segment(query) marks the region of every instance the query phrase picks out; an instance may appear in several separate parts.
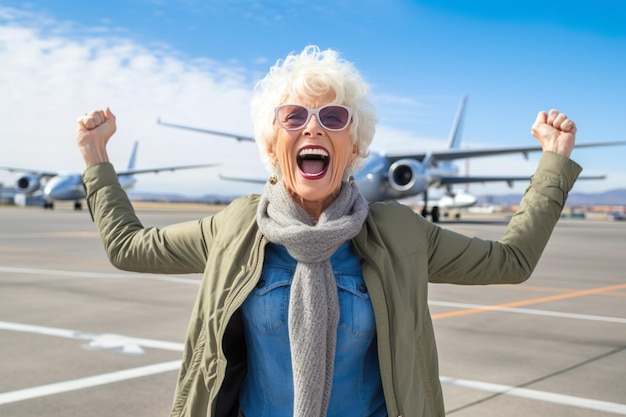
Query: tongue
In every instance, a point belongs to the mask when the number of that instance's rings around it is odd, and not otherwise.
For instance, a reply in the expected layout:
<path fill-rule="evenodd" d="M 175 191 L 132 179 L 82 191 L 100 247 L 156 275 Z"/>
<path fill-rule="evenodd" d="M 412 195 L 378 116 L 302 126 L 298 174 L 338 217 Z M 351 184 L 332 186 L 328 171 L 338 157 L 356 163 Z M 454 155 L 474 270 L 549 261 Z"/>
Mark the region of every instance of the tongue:
<path fill-rule="evenodd" d="M 306 159 L 301 161 L 301 168 L 304 173 L 309 174 L 317 174 L 323 171 L 324 167 L 324 162 L 321 160 L 306 160 Z"/>

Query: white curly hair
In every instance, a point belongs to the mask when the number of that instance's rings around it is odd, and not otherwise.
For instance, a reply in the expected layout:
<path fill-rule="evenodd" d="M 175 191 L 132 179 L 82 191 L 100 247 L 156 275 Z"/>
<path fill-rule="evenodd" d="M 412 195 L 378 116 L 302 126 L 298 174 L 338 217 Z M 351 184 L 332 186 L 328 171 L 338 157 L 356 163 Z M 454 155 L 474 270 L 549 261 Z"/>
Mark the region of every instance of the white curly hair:
<path fill-rule="evenodd" d="M 262 161 L 271 173 L 273 166 L 268 152 L 276 139 L 274 132 L 274 109 L 290 97 L 306 97 L 315 98 L 334 93 L 334 103 L 353 107 L 353 119 L 350 129 L 350 137 L 358 148 L 358 154 L 353 168 L 354 172 L 361 167 L 369 152 L 369 147 L 374 136 L 377 119 L 376 112 L 369 98 L 370 87 L 363 79 L 353 64 L 341 58 L 337 51 L 330 49 L 322 51 L 316 45 L 308 45 L 299 54 L 291 53 L 284 59 L 279 59 L 264 78 L 256 84 L 251 105 L 251 112 L 254 129 L 254 135 Z"/>

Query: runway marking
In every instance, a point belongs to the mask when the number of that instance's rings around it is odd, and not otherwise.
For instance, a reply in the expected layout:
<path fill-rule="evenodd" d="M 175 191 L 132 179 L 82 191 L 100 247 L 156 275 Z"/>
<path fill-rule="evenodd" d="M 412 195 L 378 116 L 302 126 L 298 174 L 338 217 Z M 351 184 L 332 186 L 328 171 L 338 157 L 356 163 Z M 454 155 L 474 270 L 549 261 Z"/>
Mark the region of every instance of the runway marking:
<path fill-rule="evenodd" d="M 16 331 L 20 332 L 38 334 L 48 336 L 60 337 L 78 340 L 87 340 L 91 341 L 87 348 L 105 348 L 107 347 L 114 348 L 127 345 L 165 350 L 182 352 L 184 348 L 184 344 L 150 339 L 130 337 L 121 335 L 109 334 L 93 334 L 74 330 L 22 324 L 0 321 L 0 330 Z"/>
<path fill-rule="evenodd" d="M 58 270 L 11 267 L 4 267 L 0 266 L 0 272 L 14 273 L 69 277 L 88 278 L 119 279 L 136 279 L 153 280 L 178 283 L 200 285 L 200 279 L 186 278 L 155 274 L 129 273 L 131 274 L 117 273 L 94 272 L 76 271 Z"/>
<path fill-rule="evenodd" d="M 441 376 L 440 381 L 444 384 L 452 386 L 467 388 L 494 393 L 548 402 L 557 404 L 586 409 L 622 415 L 626 415 L 626 405 L 617 403 L 595 400 L 581 397 L 559 394 L 504 385 Z"/>
<path fill-rule="evenodd" d="M 148 376 L 180 369 L 181 364 L 181 360 L 175 360 L 151 365 L 103 374 L 56 383 L 18 390 L 10 392 L 0 393 L 0 405 L 66 392 L 132 379 Z"/>
<path fill-rule="evenodd" d="M 180 369 L 181 360 L 173 361 L 120 371 L 51 384 L 4 393 L 0 393 L 0 405 L 60 393 L 146 376 Z M 149 339 L 137 338 L 111 334 L 93 334 L 67 329 L 29 325 L 0 321 L 0 330 L 16 331 L 79 340 L 87 340 L 92 341 L 85 348 L 90 349 L 123 348 L 128 346 L 143 347 L 182 352 L 185 344 Z"/>
<path fill-rule="evenodd" d="M 175 360 L 151 365 L 71 380 L 8 392 L 0 393 L 0 405 L 92 387 L 177 370 L 181 367 L 181 360 Z M 570 406 L 617 414 L 626 415 L 626 405 L 578 397 L 497 384 L 441 376 L 440 379 L 443 384 L 454 386 L 554 403 Z M 92 334 L 66 329 L 28 325 L 0 321 L 0 329 L 25 332 L 51 336 L 85 340 L 97 340 L 105 336 L 109 336 L 144 347 L 150 347 L 175 351 L 183 351 L 183 344 L 149 339 L 136 338 L 116 335 L 102 335 Z"/>
<path fill-rule="evenodd" d="M 524 291 L 548 292 L 563 293 L 574 291 L 577 290 L 570 288 L 558 287 L 548 287 L 536 286 L 524 285 L 508 284 L 501 287 L 513 290 Z M 607 292 L 602 295 L 612 296 L 625 297 L 626 293 L 624 292 Z"/>
<path fill-rule="evenodd" d="M 624 324 L 626 324 L 626 318 L 580 314 L 559 312 L 543 310 L 529 309 L 483 305 L 451 302 L 429 300 L 428 303 L 436 306 L 462 308 L 509 312 L 514 313 L 556 317 L 605 322 Z"/>
<path fill-rule="evenodd" d="M 619 284 L 610 286 L 570 292 L 543 297 L 529 299 L 500 304 L 486 307 L 466 309 L 432 315 L 433 320 L 464 315 L 480 313 L 487 311 L 496 310 L 506 308 L 523 306 L 573 298 L 580 297 L 588 295 L 599 294 L 626 288 L 626 284 Z"/>

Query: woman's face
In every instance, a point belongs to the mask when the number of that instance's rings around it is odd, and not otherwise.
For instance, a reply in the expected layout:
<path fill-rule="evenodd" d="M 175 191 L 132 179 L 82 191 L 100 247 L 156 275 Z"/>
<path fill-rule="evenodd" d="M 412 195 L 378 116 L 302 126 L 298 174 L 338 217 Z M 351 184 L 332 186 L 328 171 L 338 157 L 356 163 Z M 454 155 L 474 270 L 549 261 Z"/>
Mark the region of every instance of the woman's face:
<path fill-rule="evenodd" d="M 282 173 L 285 186 L 289 192 L 297 197 L 296 201 L 304 205 L 318 204 L 327 207 L 332 201 L 339 190 L 346 168 L 354 163 L 357 156 L 357 145 L 353 143 L 350 134 L 351 120 L 345 128 L 339 131 L 330 131 L 321 126 L 316 115 L 311 115 L 307 123 L 297 130 L 285 130 L 275 119 L 274 126 L 276 139 L 274 145 L 270 146 L 269 153 L 274 163 L 278 164 Z M 311 99 L 292 97 L 285 100 L 284 104 L 298 104 L 311 109 L 315 109 L 332 103 L 333 95 Z"/>

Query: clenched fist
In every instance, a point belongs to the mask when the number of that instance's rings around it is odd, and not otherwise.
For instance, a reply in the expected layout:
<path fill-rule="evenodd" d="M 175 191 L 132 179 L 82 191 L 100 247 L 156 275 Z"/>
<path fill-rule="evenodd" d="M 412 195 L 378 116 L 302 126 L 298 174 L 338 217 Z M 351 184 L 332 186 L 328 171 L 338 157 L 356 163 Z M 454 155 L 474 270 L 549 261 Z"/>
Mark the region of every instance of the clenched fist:
<path fill-rule="evenodd" d="M 109 140 L 116 130 L 116 122 L 115 117 L 108 107 L 103 110 L 98 110 L 87 113 L 77 118 L 77 144 L 86 165 L 89 166 L 104 162 L 108 162 L 108 156 L 106 150 L 106 146 Z"/>
<path fill-rule="evenodd" d="M 538 140 L 542 147 L 543 151 L 551 151 L 569 157 L 574 147 L 576 133 L 577 129 L 575 123 L 564 114 L 555 109 L 551 109 L 547 114 L 544 110 L 539 112 L 535 121 L 532 126 L 531 131 L 532 135 Z"/>

